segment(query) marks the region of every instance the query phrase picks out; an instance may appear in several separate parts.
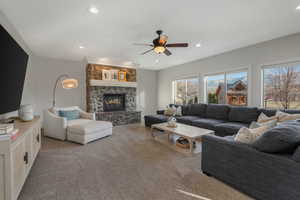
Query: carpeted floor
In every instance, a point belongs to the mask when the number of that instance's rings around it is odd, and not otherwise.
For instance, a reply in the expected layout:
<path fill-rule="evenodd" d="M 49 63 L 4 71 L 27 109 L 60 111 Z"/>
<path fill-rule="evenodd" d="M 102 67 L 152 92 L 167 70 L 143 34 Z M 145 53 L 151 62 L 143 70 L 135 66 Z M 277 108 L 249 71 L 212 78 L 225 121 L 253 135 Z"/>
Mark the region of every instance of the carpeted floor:
<path fill-rule="evenodd" d="M 208 177 L 202 174 L 200 169 L 201 155 L 189 156 L 177 152 L 162 144 L 152 140 L 149 136 L 149 130 L 139 125 L 116 126 L 113 131 L 113 136 L 99 140 L 84 146 L 72 143 L 53 140 L 48 138 L 44 138 L 41 152 L 40 152 L 20 195 L 19 200 L 135 200 L 210 200 L 248 200 L 250 198 L 213 178 Z"/>

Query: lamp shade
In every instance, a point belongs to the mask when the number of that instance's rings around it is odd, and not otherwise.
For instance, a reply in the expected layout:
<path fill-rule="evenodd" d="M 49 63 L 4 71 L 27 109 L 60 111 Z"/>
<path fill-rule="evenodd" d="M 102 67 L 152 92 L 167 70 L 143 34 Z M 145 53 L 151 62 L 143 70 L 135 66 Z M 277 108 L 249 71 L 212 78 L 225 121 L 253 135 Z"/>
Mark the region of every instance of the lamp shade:
<path fill-rule="evenodd" d="M 164 52 L 165 51 L 165 47 L 163 46 L 158 46 L 154 48 L 154 51 L 159 54 Z"/>
<path fill-rule="evenodd" d="M 70 89 L 77 88 L 78 86 L 78 80 L 74 79 L 64 79 L 62 82 L 62 87 L 65 89 Z"/>

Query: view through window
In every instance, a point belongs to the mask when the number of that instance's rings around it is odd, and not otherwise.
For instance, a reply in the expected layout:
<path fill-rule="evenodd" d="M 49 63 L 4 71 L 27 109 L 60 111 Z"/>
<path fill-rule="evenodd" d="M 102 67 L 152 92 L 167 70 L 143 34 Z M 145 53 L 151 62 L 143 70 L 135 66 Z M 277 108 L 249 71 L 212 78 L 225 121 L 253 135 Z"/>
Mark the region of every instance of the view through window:
<path fill-rule="evenodd" d="M 264 68 L 263 71 L 263 101 L 264 107 L 268 108 L 285 109 L 300 109 L 300 63 L 292 63 L 281 66 Z"/>
<path fill-rule="evenodd" d="M 173 91 L 174 103 L 177 104 L 183 105 L 187 104 L 191 104 L 198 103 L 198 97 L 199 83 L 199 79 L 197 78 L 189 78 L 191 79 L 186 79 L 173 81 Z"/>
<path fill-rule="evenodd" d="M 242 72 L 224 73 L 216 75 L 208 76 L 205 77 L 206 87 L 206 97 L 207 103 L 224 104 L 236 105 L 241 106 L 246 106 L 247 104 L 248 98 L 248 83 L 247 72 L 243 71 Z"/>

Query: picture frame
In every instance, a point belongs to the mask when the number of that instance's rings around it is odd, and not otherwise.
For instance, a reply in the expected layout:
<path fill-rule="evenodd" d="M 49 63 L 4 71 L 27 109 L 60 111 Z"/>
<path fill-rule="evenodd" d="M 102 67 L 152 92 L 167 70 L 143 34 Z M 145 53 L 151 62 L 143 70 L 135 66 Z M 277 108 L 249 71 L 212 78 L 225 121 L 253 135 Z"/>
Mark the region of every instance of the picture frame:
<path fill-rule="evenodd" d="M 118 73 L 118 77 L 119 81 L 127 81 L 126 74 L 127 73 L 123 71 L 119 71 Z"/>
<path fill-rule="evenodd" d="M 102 80 L 111 80 L 111 75 L 110 70 L 104 70 L 103 68 L 102 73 Z"/>
<path fill-rule="evenodd" d="M 110 73 L 111 79 L 109 80 L 118 81 L 118 76 L 119 70 L 110 70 Z"/>

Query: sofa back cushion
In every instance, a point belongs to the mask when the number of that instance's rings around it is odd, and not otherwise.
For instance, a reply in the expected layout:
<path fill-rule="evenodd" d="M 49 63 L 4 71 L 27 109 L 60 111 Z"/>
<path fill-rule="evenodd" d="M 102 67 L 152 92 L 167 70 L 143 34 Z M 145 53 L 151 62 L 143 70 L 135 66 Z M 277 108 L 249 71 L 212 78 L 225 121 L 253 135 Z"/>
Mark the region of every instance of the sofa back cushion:
<path fill-rule="evenodd" d="M 250 123 L 257 120 L 258 116 L 258 109 L 255 107 L 230 107 L 230 109 L 228 117 L 229 121 L 236 122 Z"/>
<path fill-rule="evenodd" d="M 266 109 L 260 108 L 262 109 L 258 109 L 258 114 L 259 114 L 263 113 L 269 117 L 275 116 L 277 111 L 278 110 L 270 109 Z"/>
<path fill-rule="evenodd" d="M 300 162 L 300 146 L 298 146 L 293 155 L 292 159 L 296 161 L 296 162 Z"/>
<path fill-rule="evenodd" d="M 206 110 L 206 117 L 209 118 L 217 119 L 222 120 L 228 120 L 229 106 L 220 104 L 208 104 Z"/>
<path fill-rule="evenodd" d="M 294 151 L 296 147 L 300 144 L 300 128 L 299 123 L 295 122 L 291 122 L 289 123 L 284 123 L 277 126 L 273 128 L 265 133 L 253 143 L 253 147 L 259 150 L 260 151 L 270 153 L 284 153 Z"/>
<path fill-rule="evenodd" d="M 189 115 L 203 117 L 205 117 L 206 111 L 206 109 L 207 105 L 205 104 L 191 104 L 190 106 Z"/>
<path fill-rule="evenodd" d="M 185 116 L 189 115 L 190 113 L 190 105 L 182 105 L 182 115 Z"/>

